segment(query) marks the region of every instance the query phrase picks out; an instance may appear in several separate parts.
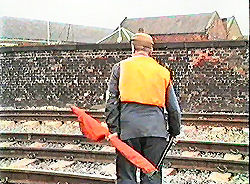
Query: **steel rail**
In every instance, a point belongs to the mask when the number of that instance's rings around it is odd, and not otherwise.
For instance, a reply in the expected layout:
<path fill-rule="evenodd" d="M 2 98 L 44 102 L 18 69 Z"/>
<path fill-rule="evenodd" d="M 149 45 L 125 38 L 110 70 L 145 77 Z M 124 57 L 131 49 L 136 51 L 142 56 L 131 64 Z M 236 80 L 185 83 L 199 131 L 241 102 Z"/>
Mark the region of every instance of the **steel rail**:
<path fill-rule="evenodd" d="M 0 114 L 2 115 L 6 115 L 11 114 L 11 115 L 18 114 L 30 114 L 39 115 L 43 114 L 58 115 L 74 115 L 72 111 L 70 110 L 31 110 L 21 109 L 17 109 L 15 110 L 0 110 Z M 91 114 L 93 116 L 104 116 L 104 112 L 102 111 L 92 111 L 86 110 L 86 113 Z"/>
<path fill-rule="evenodd" d="M 67 120 L 76 121 L 77 119 L 77 117 L 72 111 L 68 110 L 32 110 L 21 109 L 17 110 L 4 110 L 0 111 L 0 119 L 22 120 L 62 120 L 66 121 Z M 105 119 L 104 112 L 96 111 L 86 111 L 87 113 L 96 118 L 102 121 L 106 120 Z"/>
<path fill-rule="evenodd" d="M 204 141 L 200 141 L 182 140 L 178 140 L 177 143 L 174 148 L 176 149 L 180 149 L 184 151 L 195 151 L 214 152 L 227 153 L 238 154 L 249 155 L 249 144 L 247 143 L 242 143 L 224 142 L 220 142 Z"/>
<path fill-rule="evenodd" d="M 249 127 L 249 114 L 226 114 L 220 113 L 222 114 L 206 113 L 182 113 L 182 124 L 187 125 L 195 125 L 193 126 L 201 125 L 205 125 L 221 127 L 228 126 L 230 127 L 247 128 Z M 22 120 L 35 120 L 39 121 L 44 120 L 58 120 L 65 121 L 67 120 L 76 121 L 77 117 L 69 110 L 55 110 L 57 111 L 51 110 L 23 110 L 4 110 L 0 111 L 0 119 L 7 120 L 15 120 L 13 121 Z M 95 118 L 101 121 L 105 121 L 104 112 L 100 111 L 85 111 L 89 114 Z"/>
<path fill-rule="evenodd" d="M 115 154 L 111 152 L 92 151 L 82 150 L 61 149 L 49 148 L 44 148 L 24 147 L 1 147 L 0 150 L 0 158 L 15 158 L 15 157 L 35 159 L 35 158 L 42 159 L 61 159 L 75 161 L 80 161 L 87 162 L 85 161 L 92 162 L 103 162 L 107 163 L 114 162 L 115 158 Z"/>
<path fill-rule="evenodd" d="M 222 113 L 224 112 L 218 113 L 189 113 L 185 112 L 187 113 L 182 113 L 182 116 L 186 118 L 204 118 L 209 119 L 207 118 L 212 118 L 216 117 L 222 119 L 247 119 L 249 118 L 249 114 L 247 113 Z M 28 114 L 32 113 L 33 114 L 72 114 L 72 111 L 70 110 L 41 110 L 23 109 L 11 109 L 9 110 L 0 110 L 0 114 L 20 114 L 18 113 Z M 95 116 L 98 115 L 104 115 L 104 111 L 86 110 L 86 112 L 90 114 Z"/>
<path fill-rule="evenodd" d="M 249 118 L 249 114 L 247 113 L 226 113 L 220 112 L 222 113 L 182 113 L 182 117 L 187 118 L 196 118 L 203 119 L 216 118 L 214 117 L 221 119 L 247 119 Z M 22 109 L 17 109 L 13 110 L 0 110 L 0 114 L 54 114 L 65 115 L 72 114 L 72 111 L 70 110 L 40 110 Z M 90 110 L 86 110 L 86 112 L 94 116 L 104 116 L 104 111 L 98 111 Z"/>
<path fill-rule="evenodd" d="M 48 120 L 57 121 L 76 121 L 77 119 L 76 115 L 70 114 L 66 115 L 48 114 L 0 114 L 0 119 L 7 120 L 14 120 L 12 121 L 25 120 L 42 121 Z"/>
<path fill-rule="evenodd" d="M 211 118 L 207 119 L 189 118 L 182 118 L 182 124 L 189 126 L 200 126 L 198 125 L 205 126 L 203 125 L 218 127 L 230 127 L 245 128 L 249 128 L 249 121 L 246 119 L 219 119 Z"/>
<path fill-rule="evenodd" d="M 210 126 L 221 127 L 230 127 L 245 128 L 249 128 L 249 121 L 245 119 L 229 119 L 231 120 L 225 119 L 205 119 L 191 118 L 187 118 L 183 117 L 182 119 L 182 123 L 183 125 L 192 126 L 206 125 Z M 77 121 L 77 119 L 76 115 L 72 114 L 55 114 L 6 114 L 0 114 L 0 119 L 11 120 L 15 120 L 13 121 L 20 120 L 26 120 L 43 121 L 47 120 L 60 121 Z M 92 117 L 97 119 L 101 121 L 105 121 L 105 117 L 103 116 L 93 115 Z"/>
<path fill-rule="evenodd" d="M 28 141 L 47 142 L 68 143 L 78 144 L 81 143 L 100 144 L 104 143 L 102 142 L 94 142 L 88 139 L 83 135 L 62 134 L 56 134 L 38 133 L 21 133 L 5 132 L 1 132 L 0 135 L 0 141 Z"/>
<path fill-rule="evenodd" d="M 27 184 L 45 184 L 43 183 L 50 184 L 60 183 L 81 184 L 106 184 L 104 183 L 110 184 L 115 183 L 115 179 L 114 178 L 106 177 L 95 177 L 88 175 L 69 173 L 51 171 L 47 171 L 22 169 L 0 168 L 0 173 L 1 183 L 11 184 L 12 183 L 14 184 L 18 183 Z"/>
<path fill-rule="evenodd" d="M 244 119 L 244 120 L 249 118 L 249 114 L 247 113 L 226 113 L 220 112 L 222 113 L 182 113 L 182 116 L 185 118 L 190 118 L 207 119 L 211 119 L 209 118 L 216 119 L 226 119 L 230 120 L 235 119 Z"/>
<path fill-rule="evenodd" d="M 55 120 L 68 121 L 66 120 L 73 121 L 77 121 L 77 117 L 72 111 L 68 110 L 29 110 L 22 109 L 18 110 L 5 110 L 1 111 L 0 109 L 0 119 L 7 120 L 35 120 L 39 121 L 46 120 Z M 104 121 L 105 119 L 104 112 L 96 111 L 85 111 L 89 114 L 95 118 L 99 119 L 100 121 Z"/>
<path fill-rule="evenodd" d="M 82 143 L 83 144 L 102 144 L 106 145 L 109 143 L 105 141 L 99 142 L 95 142 L 91 141 L 88 139 L 83 135 L 79 135 L 59 134 L 50 134 L 28 133 L 17 133 L 7 132 L 5 133 L 0 133 L 0 141 L 21 141 L 25 142 L 26 141 L 47 142 L 65 143 L 76 144 Z M 174 149 L 178 149 L 186 151 L 196 151 L 215 152 L 230 153 L 237 154 L 241 154 L 248 155 L 249 153 L 249 145 L 248 143 L 244 143 L 222 142 L 200 141 L 186 140 L 178 140 L 176 145 L 175 145 Z"/>
<path fill-rule="evenodd" d="M 115 162 L 115 153 L 113 152 L 88 151 L 82 150 L 57 149 L 34 148 L 19 147 L 7 147 L 3 148 L 0 148 L 0 158 L 14 158 L 18 157 L 20 158 L 43 159 L 61 159 L 75 161 L 80 161 L 101 162 Z M 165 156 L 164 163 L 169 165 L 174 168 L 191 169 L 205 170 L 214 171 L 222 171 L 238 173 L 247 173 L 248 171 L 249 161 L 239 161 L 219 159 L 197 158 L 192 157 L 172 156 Z"/>
<path fill-rule="evenodd" d="M 229 160 L 217 159 L 209 158 L 211 159 L 205 158 L 181 157 L 180 155 L 179 157 L 173 156 L 166 156 L 164 160 L 164 163 L 169 167 L 184 169 L 193 169 L 210 171 L 239 173 L 249 173 L 249 162 L 247 161 L 239 161 Z"/>

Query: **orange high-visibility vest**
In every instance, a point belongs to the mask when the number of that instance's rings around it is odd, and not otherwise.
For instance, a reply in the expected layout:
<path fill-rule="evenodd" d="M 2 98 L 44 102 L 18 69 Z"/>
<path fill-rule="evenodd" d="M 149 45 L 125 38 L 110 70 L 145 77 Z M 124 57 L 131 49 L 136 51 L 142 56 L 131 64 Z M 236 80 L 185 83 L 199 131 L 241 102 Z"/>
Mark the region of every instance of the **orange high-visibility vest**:
<path fill-rule="evenodd" d="M 158 64 L 154 59 L 150 57 L 140 56 L 135 56 L 122 61 L 121 60 L 120 67 L 120 71 L 119 86 L 120 96 L 121 102 L 134 102 L 143 104 L 154 105 L 158 106 L 165 107 L 165 97 L 166 89 L 169 84 L 170 80 L 170 74 L 169 70 Z"/>

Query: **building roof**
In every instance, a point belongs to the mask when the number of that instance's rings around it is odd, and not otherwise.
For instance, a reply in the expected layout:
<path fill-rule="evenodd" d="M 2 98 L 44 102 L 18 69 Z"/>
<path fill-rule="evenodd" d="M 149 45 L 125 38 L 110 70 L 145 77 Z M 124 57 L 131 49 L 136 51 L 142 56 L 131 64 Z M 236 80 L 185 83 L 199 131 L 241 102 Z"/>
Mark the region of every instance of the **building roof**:
<path fill-rule="evenodd" d="M 47 27 L 47 21 L 36 20 L 20 18 L 8 17 L 0 17 L 0 39 L 10 39 L 33 40 L 47 40 L 48 34 Z M 50 37 L 51 41 L 68 42 L 92 43 L 94 43 L 112 32 L 112 29 L 85 26 L 81 25 L 76 25 L 61 23 L 53 22 L 49 22 Z"/>
<path fill-rule="evenodd" d="M 122 30 L 120 36 L 121 34 L 122 39 L 121 43 L 130 41 L 124 36 L 123 32 L 129 33 L 130 39 L 133 34 L 138 33 L 138 30 L 142 28 L 144 32 L 150 34 L 151 36 L 162 35 L 188 34 L 200 33 L 204 34 L 211 25 L 215 17 L 219 17 L 218 13 L 216 12 L 208 13 L 182 15 L 168 16 L 154 17 L 134 18 L 128 19 L 127 17 L 121 22 L 119 27 L 112 33 L 96 43 L 119 43 L 118 40 L 119 35 L 118 29 Z"/>
<path fill-rule="evenodd" d="M 157 34 L 169 34 L 190 33 L 198 33 L 202 32 L 202 33 L 206 32 L 206 29 L 210 26 L 212 19 L 213 21 L 214 16 L 218 15 L 216 11 L 211 13 L 203 13 L 197 14 L 181 15 L 169 16 L 153 17 L 137 18 L 125 19 L 121 24 L 121 26 L 130 31 L 135 33 L 140 29 L 138 28 L 143 28 L 145 32 L 152 35 Z"/>

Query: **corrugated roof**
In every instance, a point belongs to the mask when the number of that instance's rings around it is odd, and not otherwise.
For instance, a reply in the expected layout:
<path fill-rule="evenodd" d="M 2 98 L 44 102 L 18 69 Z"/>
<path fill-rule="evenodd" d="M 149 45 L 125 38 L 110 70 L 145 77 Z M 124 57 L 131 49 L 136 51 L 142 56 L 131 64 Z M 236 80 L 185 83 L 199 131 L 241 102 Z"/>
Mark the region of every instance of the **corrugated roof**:
<path fill-rule="evenodd" d="M 103 45 L 103 43 L 107 44 L 112 43 L 128 43 L 133 35 L 135 34 L 121 27 L 120 27 L 113 32 L 113 33 L 102 39 L 97 42 L 98 43 L 102 43 Z"/>
<path fill-rule="evenodd" d="M 168 16 L 156 17 L 134 18 L 124 20 L 121 25 L 123 27 L 133 32 L 137 32 L 139 28 L 143 28 L 146 33 L 151 34 L 168 34 L 189 33 L 196 33 L 205 32 L 210 22 L 213 17 L 218 12 L 214 12 L 210 13 L 193 14 L 185 15 Z"/>
<path fill-rule="evenodd" d="M 8 17 L 0 17 L 0 38 L 16 39 L 39 40 L 47 40 L 47 21 L 36 20 L 20 18 Z M 83 43 L 94 43 L 112 32 L 112 29 L 101 28 L 95 27 L 91 27 L 80 25 L 75 25 L 62 23 L 50 22 L 50 39 L 56 41 L 82 42 Z"/>

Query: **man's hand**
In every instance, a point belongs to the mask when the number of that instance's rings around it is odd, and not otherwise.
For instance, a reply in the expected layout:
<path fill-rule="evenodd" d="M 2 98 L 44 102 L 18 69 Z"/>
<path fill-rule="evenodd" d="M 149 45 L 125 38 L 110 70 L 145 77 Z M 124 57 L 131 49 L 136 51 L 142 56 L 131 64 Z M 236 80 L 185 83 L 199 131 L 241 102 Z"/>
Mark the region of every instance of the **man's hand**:
<path fill-rule="evenodd" d="M 105 138 L 108 142 L 111 138 L 116 136 L 117 138 L 118 134 L 116 133 L 112 133 L 114 134 L 110 134 L 110 135 L 105 137 Z M 108 129 L 108 127 L 107 123 L 103 122 L 101 122 L 101 126 L 102 126 Z"/>
<path fill-rule="evenodd" d="M 101 122 L 101 126 L 102 126 L 108 129 L 108 127 L 107 123 L 103 122 Z"/>
<path fill-rule="evenodd" d="M 116 133 L 112 133 L 114 134 L 110 134 L 110 135 L 106 137 L 107 142 L 108 141 L 113 137 L 118 137 L 118 134 Z"/>

